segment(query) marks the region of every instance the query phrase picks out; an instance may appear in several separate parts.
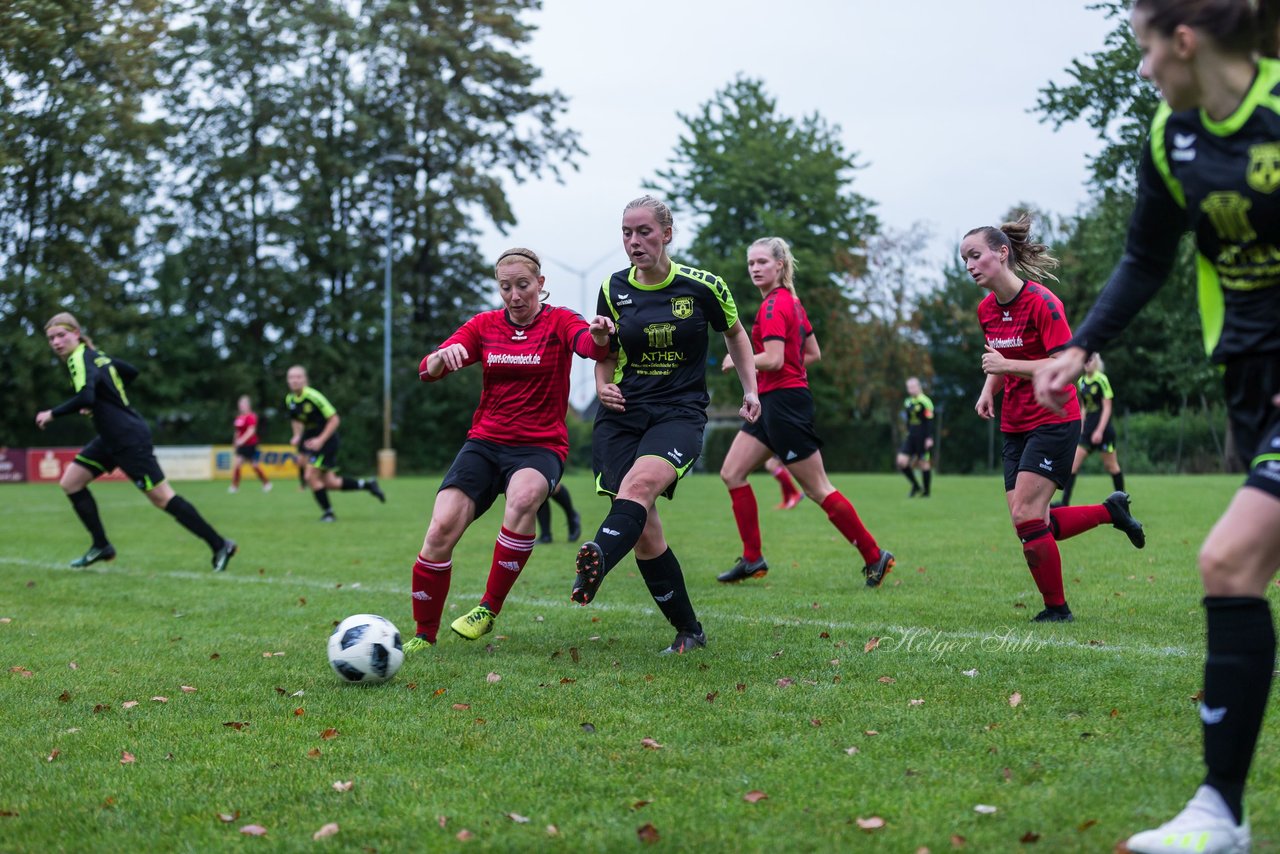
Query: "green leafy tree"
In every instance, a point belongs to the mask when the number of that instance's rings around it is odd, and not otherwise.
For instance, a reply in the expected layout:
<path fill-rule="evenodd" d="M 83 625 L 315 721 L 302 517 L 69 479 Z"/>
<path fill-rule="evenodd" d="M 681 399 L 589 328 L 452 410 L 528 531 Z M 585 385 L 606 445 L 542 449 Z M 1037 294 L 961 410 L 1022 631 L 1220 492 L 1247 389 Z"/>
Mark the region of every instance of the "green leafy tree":
<path fill-rule="evenodd" d="M 825 357 L 811 372 L 819 422 L 845 423 L 861 378 L 847 370 L 855 325 L 850 297 L 843 286 L 848 277 L 863 271 L 862 245 L 878 229 L 872 202 L 851 189 L 857 169 L 856 154 L 845 150 L 838 128 L 816 114 L 798 120 L 782 114 L 761 81 L 740 77 L 718 92 L 693 115 L 680 115 L 688 130 L 677 142 L 670 168 L 660 171 L 651 188 L 667 197 L 678 211 L 692 213 L 696 230 L 688 251 L 690 263 L 720 274 L 732 287 L 744 324 L 749 325 L 761 299 L 755 288 L 743 286 L 746 247 L 758 237 L 778 235 L 790 242 L 796 259 L 796 286 L 820 341 Z M 726 400 L 737 394 L 724 379 L 712 383 Z"/>
<path fill-rule="evenodd" d="M 143 264 L 142 239 L 146 207 L 154 185 L 153 163 L 161 153 L 167 130 L 165 121 L 150 117 L 145 107 L 158 85 L 154 46 L 164 33 L 164 21 L 154 0 L 13 0 L 0 16 L 0 357 L 8 367 L 0 381 L 0 433 L 6 443 L 79 440 L 88 430 L 68 418 L 42 435 L 33 426 L 33 411 L 56 402 L 69 389 L 44 341 L 42 322 L 58 310 L 72 309 L 86 327 L 111 352 L 142 329 L 145 295 L 139 287 Z"/>

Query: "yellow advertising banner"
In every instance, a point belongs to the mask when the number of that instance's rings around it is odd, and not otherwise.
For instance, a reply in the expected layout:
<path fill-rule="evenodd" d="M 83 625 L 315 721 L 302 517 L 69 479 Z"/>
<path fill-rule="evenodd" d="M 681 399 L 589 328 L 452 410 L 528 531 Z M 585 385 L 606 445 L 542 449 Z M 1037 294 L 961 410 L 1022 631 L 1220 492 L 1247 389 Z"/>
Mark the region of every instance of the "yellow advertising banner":
<path fill-rule="evenodd" d="M 260 444 L 258 447 L 259 463 L 268 477 L 272 479 L 297 477 L 299 468 L 295 449 L 289 444 Z M 213 470 L 213 479 L 218 480 L 228 480 L 232 478 L 233 467 L 242 462 L 234 453 L 234 447 L 229 445 L 212 446 Z M 251 471 L 243 471 L 241 476 L 253 478 Z"/>

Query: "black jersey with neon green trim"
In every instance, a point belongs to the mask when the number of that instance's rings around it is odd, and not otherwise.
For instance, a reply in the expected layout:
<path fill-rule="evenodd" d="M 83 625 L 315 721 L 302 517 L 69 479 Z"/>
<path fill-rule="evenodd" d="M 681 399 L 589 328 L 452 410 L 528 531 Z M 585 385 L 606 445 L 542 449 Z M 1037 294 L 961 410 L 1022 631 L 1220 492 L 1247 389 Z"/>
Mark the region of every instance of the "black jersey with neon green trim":
<path fill-rule="evenodd" d="M 1262 59 L 1254 82 L 1234 114 L 1217 122 L 1199 110 L 1173 112 L 1163 103 L 1155 116 L 1140 170 L 1137 205 L 1130 224 L 1124 256 L 1092 310 L 1076 331 L 1071 343 L 1095 353 L 1116 337 L 1167 279 L 1183 231 L 1195 234 L 1199 298 L 1205 348 L 1215 362 L 1224 363 L 1243 355 L 1280 352 L 1280 60 Z"/>
<path fill-rule="evenodd" d="M 320 434 L 329 418 L 336 414 L 336 410 L 323 394 L 307 385 L 296 395 L 291 392 L 286 395 L 285 402 L 291 419 L 303 423 L 302 439 L 308 439 Z"/>
<path fill-rule="evenodd" d="M 1077 381 L 1078 395 L 1083 413 L 1101 412 L 1103 400 L 1114 399 L 1113 391 L 1108 379 L 1104 373 L 1098 372 L 1091 374 L 1085 374 Z"/>
<path fill-rule="evenodd" d="M 636 281 L 635 268 L 619 271 L 604 281 L 598 300 L 598 313 L 613 318 L 617 327 L 618 362 L 614 380 L 628 404 L 690 405 L 705 408 L 709 402 L 705 377 L 709 346 L 709 328 L 723 333 L 737 322 L 737 308 L 725 282 L 708 272 L 674 263 L 664 282 L 649 286 Z"/>
<path fill-rule="evenodd" d="M 909 432 L 913 435 L 919 434 L 928 435 L 932 432 L 933 411 L 934 407 L 929 396 L 922 394 L 906 397 L 903 406 L 903 415 L 906 421 Z"/>
<path fill-rule="evenodd" d="M 125 362 L 117 360 L 95 350 L 83 342 L 68 356 L 66 362 L 75 396 L 50 409 L 54 418 L 89 410 L 96 430 L 110 450 L 151 443 L 150 430 L 142 416 L 130 406 L 125 385 L 138 375 L 137 369 Z"/>

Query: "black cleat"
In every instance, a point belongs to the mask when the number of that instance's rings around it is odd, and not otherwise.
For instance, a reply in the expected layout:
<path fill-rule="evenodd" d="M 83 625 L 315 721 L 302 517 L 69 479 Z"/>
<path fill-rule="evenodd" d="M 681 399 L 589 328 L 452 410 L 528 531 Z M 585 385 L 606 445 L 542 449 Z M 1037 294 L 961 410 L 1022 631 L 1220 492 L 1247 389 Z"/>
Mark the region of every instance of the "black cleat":
<path fill-rule="evenodd" d="M 538 536 L 537 543 L 542 544 L 550 544 L 554 542 L 552 534 L 550 532 L 546 532 Z"/>
<path fill-rule="evenodd" d="M 588 541 L 581 546 L 575 560 L 576 564 L 577 574 L 571 593 L 571 600 L 583 605 L 590 603 L 596 594 L 604 577 L 603 554 L 599 546 L 593 541 Z"/>
<path fill-rule="evenodd" d="M 1045 622 L 1069 622 L 1074 621 L 1074 616 L 1067 606 L 1059 606 L 1060 610 L 1053 607 L 1047 607 L 1032 618 L 1032 622 L 1044 623 Z"/>
<path fill-rule="evenodd" d="M 336 522 L 336 516 L 333 511 L 325 511 L 319 521 L 323 523 L 331 523 Z"/>
<path fill-rule="evenodd" d="M 216 550 L 212 559 L 212 570 L 215 572 L 222 572 L 226 570 L 230 560 L 238 552 L 238 546 L 235 541 L 225 538 L 222 547 Z"/>
<path fill-rule="evenodd" d="M 116 551 L 112 545 L 108 544 L 102 547 L 93 546 L 81 557 L 74 560 L 69 564 L 73 568 L 83 568 L 99 561 L 111 561 L 115 559 L 116 555 Z"/>
<path fill-rule="evenodd" d="M 873 588 L 881 586 L 885 575 L 890 572 L 896 562 L 892 553 L 882 549 L 880 557 L 875 563 L 864 566 L 863 571 L 866 581 L 866 585 Z"/>
<path fill-rule="evenodd" d="M 768 565 L 763 557 L 754 561 L 747 561 L 744 557 L 740 557 L 733 567 L 717 576 L 717 581 L 724 583 L 737 583 L 752 578 L 762 578 L 768 574 Z"/>
<path fill-rule="evenodd" d="M 1145 545 L 1145 536 L 1143 525 L 1133 517 L 1130 511 L 1130 496 L 1122 491 L 1115 491 L 1103 503 L 1111 515 L 1113 526 L 1126 534 L 1135 548 L 1142 549 Z"/>
<path fill-rule="evenodd" d="M 575 511 L 569 519 L 569 525 L 568 538 L 571 542 L 581 539 L 581 518 L 579 513 Z"/>
<path fill-rule="evenodd" d="M 917 485 L 913 485 L 908 496 L 910 498 L 914 498 L 922 494 L 923 491 L 921 487 Z"/>
<path fill-rule="evenodd" d="M 372 496 L 376 498 L 382 503 L 386 504 L 386 496 L 380 488 L 376 479 L 369 479 L 366 483 L 366 490 L 369 491 Z"/>
<path fill-rule="evenodd" d="M 703 631 L 694 632 L 682 630 L 678 632 L 674 641 L 669 647 L 661 651 L 659 655 L 683 654 L 694 649 L 706 647 L 706 637 Z"/>

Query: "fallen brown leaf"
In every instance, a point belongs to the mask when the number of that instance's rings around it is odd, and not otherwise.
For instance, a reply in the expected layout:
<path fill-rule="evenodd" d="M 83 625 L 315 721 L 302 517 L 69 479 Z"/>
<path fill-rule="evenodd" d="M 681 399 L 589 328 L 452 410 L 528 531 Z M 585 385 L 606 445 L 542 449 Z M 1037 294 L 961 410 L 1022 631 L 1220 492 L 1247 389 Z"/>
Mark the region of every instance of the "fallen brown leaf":
<path fill-rule="evenodd" d="M 830 635 L 827 631 L 823 631 L 818 635 L 822 639 L 829 639 Z"/>
<path fill-rule="evenodd" d="M 46 762 L 52 762 L 57 759 L 60 754 L 60 750 L 56 748 L 51 751 L 51 752 L 46 758 Z"/>
<path fill-rule="evenodd" d="M 648 805 L 653 802 L 647 800 L 640 800 L 632 804 L 632 810 L 638 810 Z"/>
<path fill-rule="evenodd" d="M 530 818 L 513 812 L 506 815 L 512 821 L 518 824 L 525 824 L 530 822 Z"/>
<path fill-rule="evenodd" d="M 491 672 L 487 674 L 486 681 L 491 684 L 495 683 L 500 681 L 502 677 L 495 672 Z"/>
<path fill-rule="evenodd" d="M 1190 699 L 1194 702 L 1199 702 L 1203 700 L 1204 696 L 1204 690 L 1199 690 L 1194 695 L 1190 695 Z"/>
<path fill-rule="evenodd" d="M 855 819 L 857 826 L 866 832 L 870 832 L 884 828 L 886 823 L 884 819 L 878 816 L 873 816 L 864 819 L 860 817 Z"/>
<path fill-rule="evenodd" d="M 249 726 L 251 722 L 243 721 L 231 721 L 223 723 L 223 726 L 231 728 L 237 731 L 240 731 Z"/>
<path fill-rule="evenodd" d="M 154 696 L 150 698 L 152 702 L 164 703 L 168 703 L 168 698 L 163 696 Z"/>
<path fill-rule="evenodd" d="M 338 737 L 340 733 L 334 728 L 325 728 L 320 735 L 321 740 L 330 740 Z"/>
<path fill-rule="evenodd" d="M 185 685 L 181 685 L 180 690 L 184 693 L 194 693 L 198 690 L 194 687 Z"/>
<path fill-rule="evenodd" d="M 875 736 L 879 735 L 878 731 L 874 730 L 865 730 L 863 735 L 870 736 Z"/>
<path fill-rule="evenodd" d="M 860 749 L 856 746 L 851 746 L 843 750 L 846 754 L 851 756 L 860 753 Z"/>
<path fill-rule="evenodd" d="M 121 765 L 134 763 L 136 759 L 134 755 L 127 751 L 122 751 L 120 762 Z"/>
<path fill-rule="evenodd" d="M 744 692 L 747 687 L 745 683 L 740 682 L 736 684 L 735 688 L 737 692 Z"/>
<path fill-rule="evenodd" d="M 1017 707 L 1021 703 L 1022 699 L 1022 695 L 1018 692 L 1014 692 L 1008 699 L 1009 705 L 1012 707 Z"/>
<path fill-rule="evenodd" d="M 548 824 L 545 829 L 546 834 L 551 837 L 555 837 L 559 835 L 559 831 L 557 826 L 552 824 Z"/>
<path fill-rule="evenodd" d="M 954 834 L 950 837 L 950 841 L 953 848 L 963 848 L 966 844 L 966 838 L 958 834 Z"/>
<path fill-rule="evenodd" d="M 718 692 L 710 692 L 705 697 L 706 701 L 713 704 L 718 696 Z"/>
<path fill-rule="evenodd" d="M 641 746 L 647 749 L 654 750 L 658 750 L 663 749 L 663 745 L 659 743 L 654 739 L 649 737 L 641 739 Z"/>
<path fill-rule="evenodd" d="M 887 675 L 879 677 L 878 682 L 885 684 L 892 684 L 896 682 L 896 678 Z"/>
<path fill-rule="evenodd" d="M 311 748 L 306 754 L 308 758 L 317 758 L 321 756 L 321 751 L 317 748 Z"/>
<path fill-rule="evenodd" d="M 794 684 L 794 679 L 790 677 L 784 677 L 776 680 L 776 686 L 784 688 L 789 687 Z"/>
<path fill-rule="evenodd" d="M 638 840 L 646 844 L 656 844 L 659 840 L 659 833 L 655 826 L 649 822 L 636 829 Z"/>
<path fill-rule="evenodd" d="M 576 679 L 568 677 L 564 677 L 560 680 L 560 684 L 571 684 L 576 682 Z"/>
<path fill-rule="evenodd" d="M 139 701 L 128 701 L 122 702 L 121 707 L 123 709 L 129 709 L 139 705 Z"/>
<path fill-rule="evenodd" d="M 349 780 L 347 781 L 339 781 L 333 781 L 332 788 L 338 792 L 346 792 L 351 790 L 354 785 L 354 781 Z"/>
<path fill-rule="evenodd" d="M 432 695 L 433 697 L 442 695 L 447 692 L 447 688 L 442 687 L 435 690 Z"/>
<path fill-rule="evenodd" d="M 437 822 L 440 828 L 444 829 L 448 821 L 447 817 L 443 815 L 439 815 L 437 818 Z"/>
<path fill-rule="evenodd" d="M 876 636 L 872 636 L 864 645 L 864 653 L 868 653 L 878 648 L 880 642 L 880 638 Z"/>
<path fill-rule="evenodd" d="M 313 840 L 317 841 L 334 835 L 338 833 L 340 829 L 338 823 L 326 823 L 318 830 L 313 835 Z"/>
<path fill-rule="evenodd" d="M 238 810 L 232 813 L 218 813 L 217 815 L 218 819 L 224 823 L 231 823 L 238 819 L 240 815 L 240 811 Z"/>
<path fill-rule="evenodd" d="M 768 798 L 768 796 L 765 792 L 758 790 L 753 790 L 748 792 L 743 796 L 743 800 L 749 803 L 754 804 L 760 801 Z"/>
<path fill-rule="evenodd" d="M 569 651 L 571 659 L 575 663 L 580 663 L 580 653 L 577 647 L 570 647 Z"/>
<path fill-rule="evenodd" d="M 816 727 L 821 727 L 822 723 L 821 719 L 817 718 L 811 718 L 809 722 L 810 722 L 811 726 Z"/>
<path fill-rule="evenodd" d="M 96 714 L 106 711 L 110 710 L 111 706 L 108 704 L 96 704 L 93 708 L 93 713 Z"/>
<path fill-rule="evenodd" d="M 1029 844 L 1038 842 L 1040 838 L 1040 834 L 1030 831 L 1028 831 L 1021 837 L 1019 841 L 1024 844 Z"/>
<path fill-rule="evenodd" d="M 909 699 L 909 706 L 922 706 L 926 701 L 922 698 L 915 699 Z"/>
<path fill-rule="evenodd" d="M 65 703 L 70 701 L 72 697 L 69 691 L 64 690 L 58 697 L 57 699 L 61 702 Z"/>
<path fill-rule="evenodd" d="M 596 728 L 592 723 L 588 722 L 584 722 L 580 725 L 582 730 L 586 733 L 590 734 L 596 732 Z"/>
<path fill-rule="evenodd" d="M 452 709 L 459 711 L 469 710 L 471 707 L 469 703 L 456 703 L 452 705 Z"/>
<path fill-rule="evenodd" d="M 242 834 L 253 836 L 263 836 L 267 834 L 267 829 L 261 825 L 251 824 L 240 827 L 239 832 Z"/>
<path fill-rule="evenodd" d="M 474 838 L 474 834 L 467 829 L 463 828 L 455 835 L 458 840 L 462 842 L 467 842 Z"/>
<path fill-rule="evenodd" d="M 1084 832 L 1098 824 L 1098 819 L 1089 819 L 1077 826 L 1077 832 Z"/>

